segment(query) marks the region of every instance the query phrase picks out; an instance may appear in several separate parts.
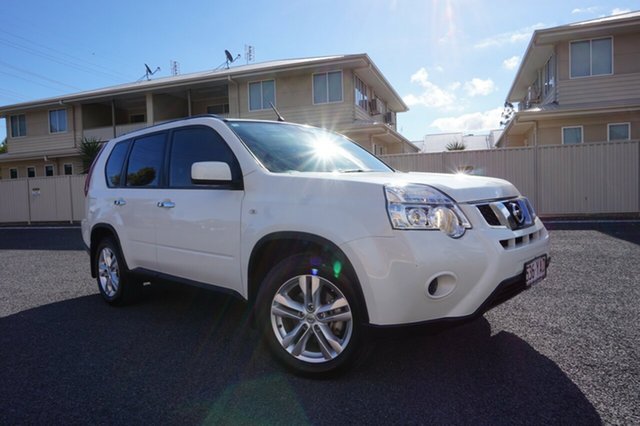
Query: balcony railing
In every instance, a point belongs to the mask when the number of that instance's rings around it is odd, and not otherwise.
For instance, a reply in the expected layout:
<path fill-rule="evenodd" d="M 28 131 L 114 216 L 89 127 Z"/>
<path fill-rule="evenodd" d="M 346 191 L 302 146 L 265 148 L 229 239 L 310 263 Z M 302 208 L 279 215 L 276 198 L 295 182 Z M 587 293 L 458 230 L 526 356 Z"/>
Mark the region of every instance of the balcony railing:
<path fill-rule="evenodd" d="M 101 127 L 88 129 L 84 129 L 83 134 L 84 137 L 89 139 L 93 138 L 105 141 L 112 139 L 114 137 L 113 130 L 113 126 L 109 126 L 107 127 Z M 131 124 L 117 125 L 115 131 L 116 129 L 116 137 L 142 128 L 147 127 L 147 123 L 133 123 Z"/>

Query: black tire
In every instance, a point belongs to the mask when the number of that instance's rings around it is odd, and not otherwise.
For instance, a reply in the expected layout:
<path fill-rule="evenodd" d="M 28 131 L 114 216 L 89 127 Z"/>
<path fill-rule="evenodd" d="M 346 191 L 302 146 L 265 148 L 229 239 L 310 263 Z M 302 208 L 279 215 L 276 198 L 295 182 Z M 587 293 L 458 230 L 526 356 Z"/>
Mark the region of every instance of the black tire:
<path fill-rule="evenodd" d="M 139 299 L 142 289 L 143 283 L 129 272 L 123 259 L 119 246 L 110 236 L 101 240 L 97 247 L 95 260 L 96 270 L 96 279 L 100 293 L 105 301 L 112 305 L 123 305 L 131 303 Z"/>
<path fill-rule="evenodd" d="M 335 260 L 330 258 L 326 259 L 310 254 L 301 254 L 286 258 L 270 270 L 262 282 L 256 301 L 257 322 L 263 334 L 263 339 L 277 360 L 296 373 L 305 376 L 326 376 L 343 371 L 354 363 L 362 354 L 363 344 L 362 308 L 355 287 L 358 283 L 334 265 Z"/>

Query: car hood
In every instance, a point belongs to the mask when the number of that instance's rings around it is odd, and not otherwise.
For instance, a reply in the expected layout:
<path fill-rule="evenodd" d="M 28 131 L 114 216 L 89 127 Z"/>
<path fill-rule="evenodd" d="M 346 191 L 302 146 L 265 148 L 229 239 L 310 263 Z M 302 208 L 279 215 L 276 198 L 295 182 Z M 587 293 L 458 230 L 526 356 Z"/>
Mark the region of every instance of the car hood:
<path fill-rule="evenodd" d="M 501 179 L 461 174 L 439 174 L 435 173 L 399 172 L 380 173 L 376 172 L 362 172 L 358 173 L 330 173 L 331 179 L 383 185 L 392 184 L 424 184 L 429 185 L 443 192 L 455 201 L 460 203 L 515 197 L 520 195 L 517 189 L 509 182 Z M 311 173 L 319 177 L 329 178 L 326 173 Z"/>

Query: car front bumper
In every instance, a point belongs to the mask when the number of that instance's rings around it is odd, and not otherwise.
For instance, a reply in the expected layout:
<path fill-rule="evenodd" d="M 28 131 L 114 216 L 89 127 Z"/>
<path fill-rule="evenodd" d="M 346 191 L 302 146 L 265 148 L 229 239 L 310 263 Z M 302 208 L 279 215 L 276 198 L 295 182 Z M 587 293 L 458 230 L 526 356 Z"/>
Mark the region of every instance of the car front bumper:
<path fill-rule="evenodd" d="M 439 320 L 465 319 L 480 314 L 523 290 L 525 286 L 524 264 L 540 256 L 549 256 L 549 236 L 541 221 L 537 218 L 534 225 L 526 229 L 515 231 L 502 227 L 476 226 L 459 239 L 453 239 L 438 231 L 395 231 L 393 237 L 374 237 L 359 239 L 345 244 L 341 247 L 352 261 L 362 288 L 368 312 L 370 324 L 374 326 L 387 326 L 417 324 Z M 435 279 L 439 289 L 430 293 L 430 286 Z"/>

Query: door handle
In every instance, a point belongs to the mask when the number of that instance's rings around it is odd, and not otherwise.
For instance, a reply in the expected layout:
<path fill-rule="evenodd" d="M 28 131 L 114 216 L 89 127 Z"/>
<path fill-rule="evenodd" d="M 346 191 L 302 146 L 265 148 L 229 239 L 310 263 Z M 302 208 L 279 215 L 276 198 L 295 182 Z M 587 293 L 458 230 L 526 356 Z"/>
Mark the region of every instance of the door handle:
<path fill-rule="evenodd" d="M 124 199 L 120 198 L 121 199 L 114 200 L 114 205 L 118 206 L 122 206 L 126 205 L 126 201 Z"/>
<path fill-rule="evenodd" d="M 175 207 L 175 203 L 171 201 L 162 201 L 157 203 L 157 207 L 164 208 L 173 208 Z"/>

